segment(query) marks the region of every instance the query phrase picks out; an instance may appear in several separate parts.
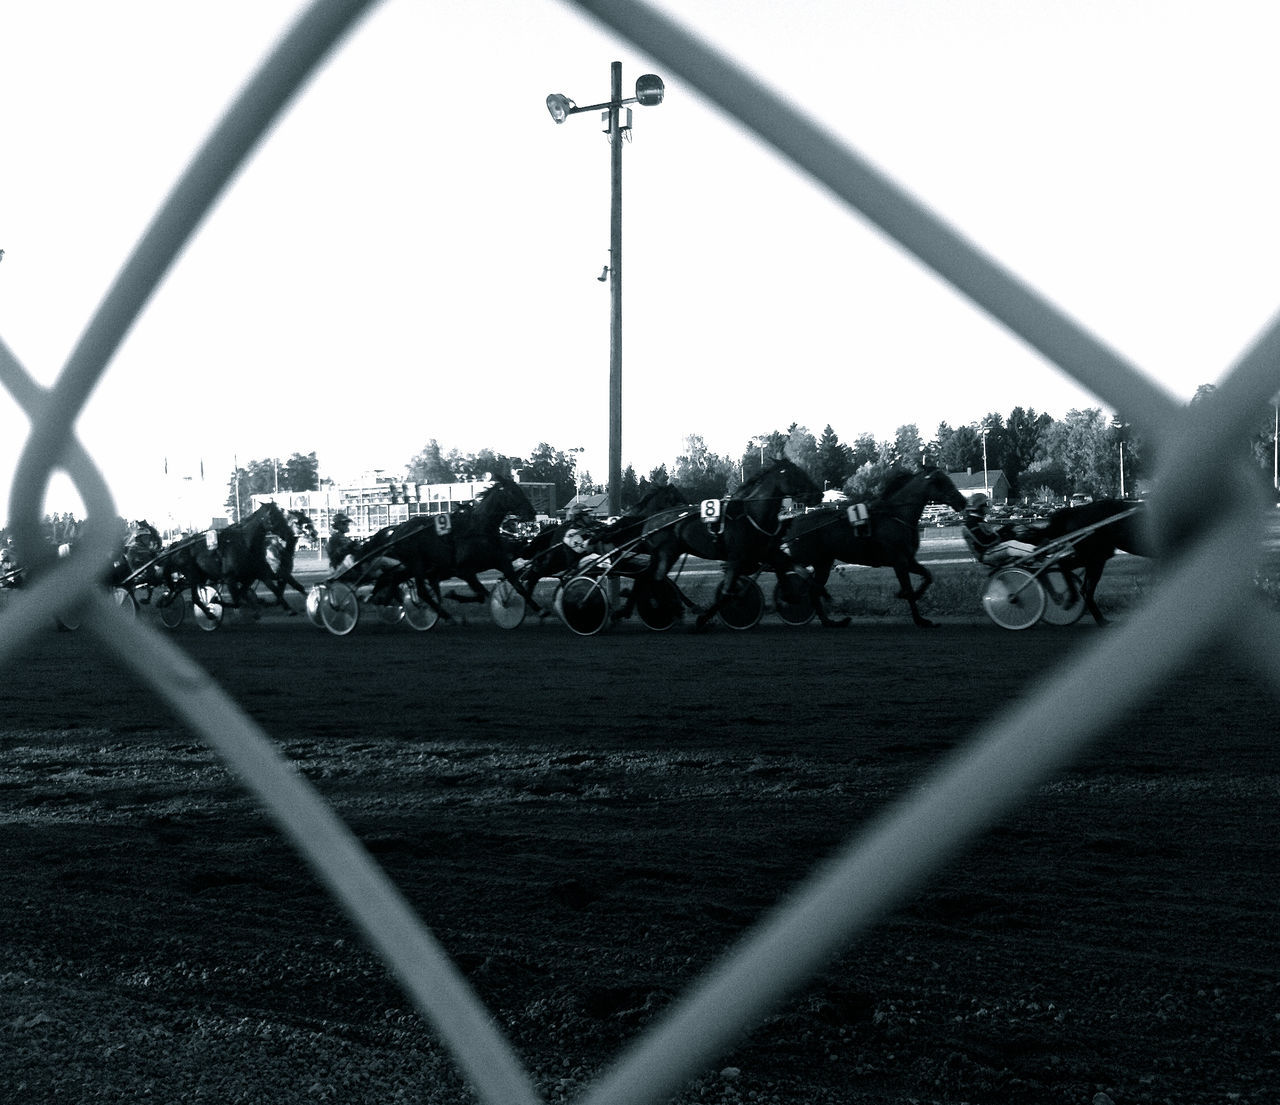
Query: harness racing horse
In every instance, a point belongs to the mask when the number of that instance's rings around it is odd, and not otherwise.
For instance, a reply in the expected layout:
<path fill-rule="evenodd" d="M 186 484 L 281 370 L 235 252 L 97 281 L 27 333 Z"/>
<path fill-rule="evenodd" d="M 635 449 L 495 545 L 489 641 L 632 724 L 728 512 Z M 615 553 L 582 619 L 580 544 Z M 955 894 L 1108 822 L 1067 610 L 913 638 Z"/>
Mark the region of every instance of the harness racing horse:
<path fill-rule="evenodd" d="M 786 498 L 815 501 L 821 492 L 804 470 L 785 457 L 741 485 L 725 500 L 707 500 L 702 506 L 715 516 L 711 517 L 693 506 L 658 512 L 644 522 L 642 529 L 650 559 L 648 570 L 637 578 L 636 586 L 654 595 L 681 555 L 723 561 L 724 573 L 711 606 L 699 612 L 695 628 L 702 629 L 727 604 L 742 596 L 742 590 L 760 568 L 768 564 L 781 581 L 792 566 L 781 548 L 783 525 L 780 515 Z M 682 599 L 690 606 L 694 604 L 680 593 Z"/>
<path fill-rule="evenodd" d="M 290 615 L 296 615 L 297 611 L 285 603 L 285 592 L 290 586 L 306 598 L 307 592 L 293 574 L 296 547 L 300 539 L 305 535 L 313 544 L 319 541 L 318 532 L 307 514 L 297 510 L 284 512 L 290 535 L 285 537 L 273 532 L 269 532 L 264 551 L 264 562 L 268 570 L 260 579 L 274 596 L 277 604 L 285 608 Z"/>
<path fill-rule="evenodd" d="M 892 567 L 901 586 L 897 597 L 907 600 L 915 625 L 929 628 L 936 624 L 920 615 L 917 603 L 932 581 L 932 574 L 918 560 L 920 518 L 926 502 L 940 502 L 960 511 L 967 501 L 943 470 L 929 467 L 918 473 L 900 472 L 891 478 L 881 495 L 867 504 L 867 520 L 860 525 L 854 523 L 855 514 L 841 510 L 821 511 L 793 518 L 787 529 L 785 546 L 794 563 L 808 569 L 808 595 L 824 626 L 847 626 L 850 618 L 832 619 L 822 603 L 830 597 L 825 588 L 835 561 L 874 567 Z M 913 590 L 910 575 L 920 576 L 921 585 Z"/>
<path fill-rule="evenodd" d="M 222 618 L 220 611 L 211 609 L 201 597 L 201 589 L 209 585 L 226 585 L 229 606 L 248 605 L 256 617 L 259 613 L 259 601 L 254 593 L 254 584 L 272 574 L 267 554 L 269 536 L 275 534 L 287 541 L 293 534 L 289 521 L 277 503 L 269 502 L 263 504 L 247 517 L 220 530 L 213 530 L 182 539 L 168 546 L 162 553 L 165 580 L 171 591 L 189 590 L 193 606 L 216 623 Z"/>
<path fill-rule="evenodd" d="M 412 578 L 418 598 L 447 621 L 451 619 L 440 603 L 440 583 L 457 577 L 468 584 L 471 594 L 454 592 L 448 596 L 459 602 L 485 602 L 491 597 L 477 576 L 482 571 L 498 569 L 534 611 L 541 611 L 513 565 L 511 554 L 502 531 L 502 522 L 511 514 L 521 521 L 533 521 L 536 515 L 531 502 L 515 480 L 501 476 L 471 503 L 463 505 L 446 515 L 418 515 L 359 546 L 361 559 L 379 554 L 399 565 L 379 575 L 371 602 L 392 602 L 398 585 Z"/>
<path fill-rule="evenodd" d="M 1017 537 L 1039 547 L 1092 527 L 1096 527 L 1076 539 L 1065 542 L 1071 549 L 1058 562 L 1066 571 L 1084 570 L 1080 591 L 1086 608 L 1099 626 L 1109 624 L 1095 602 L 1095 592 L 1108 560 L 1118 551 L 1152 558 L 1157 554 L 1144 532 L 1142 504 L 1114 499 L 1100 499 L 1086 504 L 1064 508 L 1052 513 L 1044 524 L 1017 531 Z"/>

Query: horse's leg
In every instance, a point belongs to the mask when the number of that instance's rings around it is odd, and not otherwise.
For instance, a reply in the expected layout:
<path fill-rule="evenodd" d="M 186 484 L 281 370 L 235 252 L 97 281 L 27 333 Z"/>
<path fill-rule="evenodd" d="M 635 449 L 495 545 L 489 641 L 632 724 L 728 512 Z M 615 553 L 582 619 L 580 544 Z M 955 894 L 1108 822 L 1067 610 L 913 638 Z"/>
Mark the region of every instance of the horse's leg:
<path fill-rule="evenodd" d="M 822 625 L 829 628 L 843 628 L 851 625 L 851 618 L 847 615 L 840 618 L 832 618 L 825 605 L 830 596 L 826 586 L 834 563 L 834 558 L 826 557 L 818 560 L 811 568 L 810 587 L 810 596 Z"/>
<path fill-rule="evenodd" d="M 1106 626 L 1110 623 L 1102 613 L 1095 600 L 1095 593 L 1107 560 L 1089 560 L 1085 565 L 1084 575 L 1080 590 L 1086 609 L 1093 618 L 1098 626 Z"/>
<path fill-rule="evenodd" d="M 932 576 L 929 570 L 912 558 L 898 562 L 893 566 L 900 585 L 899 597 L 903 598 L 908 602 L 913 620 L 918 627 L 925 628 L 935 627 L 936 623 L 924 617 L 918 609 L 918 601 L 932 582 Z M 918 589 L 912 589 L 910 577 L 911 573 L 921 576 L 922 582 Z"/>

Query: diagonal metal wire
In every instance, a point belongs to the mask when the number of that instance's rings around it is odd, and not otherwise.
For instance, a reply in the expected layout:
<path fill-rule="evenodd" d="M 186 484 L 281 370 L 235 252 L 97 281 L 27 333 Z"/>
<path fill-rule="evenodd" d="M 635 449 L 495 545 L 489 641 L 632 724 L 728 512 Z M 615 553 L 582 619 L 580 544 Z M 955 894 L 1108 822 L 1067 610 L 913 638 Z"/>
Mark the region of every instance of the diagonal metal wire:
<path fill-rule="evenodd" d="M 591 1105 L 664 1101 L 777 1003 L 1031 789 L 1070 761 L 1139 692 L 1152 693 L 1197 648 L 1226 633 L 1239 654 L 1280 692 L 1280 658 L 1271 647 L 1278 622 L 1253 600 L 1247 551 L 1256 546 L 1258 506 L 1244 469 L 1229 462 L 1230 446 L 1280 384 L 1280 317 L 1243 354 L 1213 400 L 1187 412 L 1164 390 L 776 94 L 669 20 L 641 4 L 609 0 L 577 0 L 577 5 L 661 61 L 1085 386 L 1117 409 L 1138 413 L 1152 439 L 1172 443 L 1159 474 L 1163 495 L 1154 512 L 1158 534 L 1183 536 L 1211 492 L 1217 506 L 1212 529 L 1178 545 L 1175 566 L 1145 609 L 1051 681 L 1033 701 L 995 717 L 976 738 L 877 823 L 825 863 L 620 1057 L 585 1094 Z M 155 632 L 124 616 L 97 590 L 97 578 L 112 556 L 113 499 L 97 467 L 70 431 L 129 327 L 229 180 L 319 62 L 371 6 L 371 0 L 318 0 L 300 18 L 238 96 L 168 197 L 110 289 L 51 390 L 40 387 L 0 342 L 0 379 L 33 422 L 11 489 L 10 514 L 24 559 L 35 562 L 40 549 L 38 511 L 51 473 L 60 466 L 70 475 L 87 507 L 86 538 L 76 556 L 45 569 L 0 615 L 0 667 L 18 659 L 52 614 L 76 606 L 99 647 L 133 672 L 237 773 L 359 926 L 437 1031 L 483 1102 L 525 1105 L 539 1100 L 519 1059 L 442 948 L 330 808 L 205 672 Z"/>

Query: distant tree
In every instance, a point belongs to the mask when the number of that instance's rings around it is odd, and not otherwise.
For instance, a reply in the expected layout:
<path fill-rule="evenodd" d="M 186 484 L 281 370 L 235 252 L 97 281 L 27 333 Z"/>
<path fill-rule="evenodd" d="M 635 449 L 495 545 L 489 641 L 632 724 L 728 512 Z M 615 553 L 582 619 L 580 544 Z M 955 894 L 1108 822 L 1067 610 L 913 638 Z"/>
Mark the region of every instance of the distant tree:
<path fill-rule="evenodd" d="M 866 501 L 872 499 L 883 489 L 887 474 L 894 466 L 891 461 L 882 456 L 874 460 L 864 463 L 846 480 L 842 489 L 849 498 L 858 501 Z"/>
<path fill-rule="evenodd" d="M 416 483 L 446 483 L 455 482 L 454 472 L 443 456 L 438 441 L 432 437 L 424 450 L 411 459 L 407 467 L 409 481 Z"/>
<path fill-rule="evenodd" d="M 318 461 L 315 451 L 305 455 L 294 452 L 278 469 L 279 488 L 283 491 L 299 492 L 315 490 L 319 488 Z"/>
<path fill-rule="evenodd" d="M 524 479 L 536 482 L 547 482 L 555 484 L 557 503 L 568 503 L 576 495 L 576 456 L 554 448 L 546 442 L 540 442 L 533 452 L 524 468 Z"/>
<path fill-rule="evenodd" d="M 674 481 L 693 503 L 706 498 L 717 498 L 723 496 L 730 477 L 731 461 L 710 451 L 701 435 L 694 434 L 685 437 L 685 452 L 676 458 Z"/>
<path fill-rule="evenodd" d="M 1044 439 L 1046 461 L 1060 464 L 1066 480 L 1066 494 L 1081 492 L 1097 496 L 1114 495 L 1118 489 L 1118 450 L 1112 448 L 1114 437 L 1107 419 L 1097 407 L 1081 410 L 1073 409 L 1046 429 Z M 1051 482 L 1042 478 L 1042 474 L 1052 466 L 1048 465 L 1043 469 L 1036 469 L 1036 482 Z"/>
<path fill-rule="evenodd" d="M 641 498 L 639 490 L 639 481 L 633 466 L 629 464 L 623 470 L 622 476 L 620 502 L 624 510 L 637 504 Z"/>
<path fill-rule="evenodd" d="M 851 450 L 839 440 L 831 425 L 827 424 L 817 444 L 817 471 L 814 478 L 825 488 L 842 488 L 845 481 L 854 470 L 852 463 Z"/>
<path fill-rule="evenodd" d="M 647 479 L 650 489 L 660 487 L 665 487 L 671 482 L 667 467 L 664 463 L 656 466 L 651 470 Z"/>
<path fill-rule="evenodd" d="M 788 431 L 788 438 L 783 450 L 783 455 L 801 468 L 814 480 L 818 480 L 818 442 L 812 433 L 805 427 L 792 423 Z"/>
<path fill-rule="evenodd" d="M 255 494 L 271 494 L 277 490 L 278 462 L 273 458 L 248 461 L 245 466 L 235 468 L 228 481 L 228 494 L 224 504 L 232 521 L 243 518 L 253 511 L 251 496 Z"/>
<path fill-rule="evenodd" d="M 924 449 L 917 424 L 909 423 L 898 427 L 891 447 L 890 458 L 891 462 L 911 469 L 919 469 Z"/>
<path fill-rule="evenodd" d="M 963 472 L 971 469 L 980 471 L 982 460 L 980 435 L 970 424 L 957 427 L 943 438 L 940 427 L 937 465 L 950 472 Z"/>
<path fill-rule="evenodd" d="M 854 441 L 850 448 L 849 462 L 851 473 L 855 472 L 865 464 L 874 462 L 879 458 L 880 448 L 873 434 L 867 433 L 861 433 Z"/>
<path fill-rule="evenodd" d="M 1042 453 L 1042 436 L 1053 420 L 1048 414 L 1037 414 L 1034 409 L 1017 406 L 1011 411 L 1005 427 L 1005 444 L 1001 466 L 1015 491 L 1024 496 L 1030 494 L 1029 489 L 1022 487 L 1022 475 Z"/>

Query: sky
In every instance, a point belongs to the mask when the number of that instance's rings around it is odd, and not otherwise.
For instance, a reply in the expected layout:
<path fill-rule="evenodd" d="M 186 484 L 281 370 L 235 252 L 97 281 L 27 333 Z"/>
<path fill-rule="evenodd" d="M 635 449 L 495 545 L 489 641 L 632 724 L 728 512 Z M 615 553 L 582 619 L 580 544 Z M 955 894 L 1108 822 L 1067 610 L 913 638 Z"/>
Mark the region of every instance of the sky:
<path fill-rule="evenodd" d="M 622 61 L 624 95 L 649 71 L 665 77 L 665 103 L 633 109 L 633 141 L 624 148 L 623 461 L 641 473 L 674 460 L 694 432 L 716 453 L 739 457 L 752 437 L 795 423 L 848 440 L 915 422 L 923 435 L 1021 405 L 1059 417 L 1072 408 L 1106 407 L 654 61 L 561 0 L 384 0 L 327 63 L 236 178 L 133 327 L 76 426 L 127 516 L 164 514 L 176 497 L 218 513 L 235 463 L 316 451 L 322 476 L 342 481 L 379 469 L 396 476 L 434 438 L 446 449 L 528 455 L 539 442 L 582 450 L 582 466 L 601 482 L 607 476 L 609 287 L 596 279 L 609 260 L 609 148 L 594 112 L 554 125 L 543 102 L 554 91 L 587 105 L 608 99 L 611 61 Z M 665 9 L 764 80 L 1180 398 L 1226 372 L 1280 305 L 1280 146 L 1275 142 L 1280 7 L 1265 0 L 965 0 L 680 0 Z M 248 74 L 303 7 L 292 0 L 224 0 L 213 6 L 150 0 L 57 0 L 1 6 L 0 336 L 38 381 L 50 384 L 157 206 Z M 0 392 L 0 517 L 28 424 L 13 399 Z M 83 513 L 73 487 L 61 476 L 50 486 L 46 509 Z"/>

